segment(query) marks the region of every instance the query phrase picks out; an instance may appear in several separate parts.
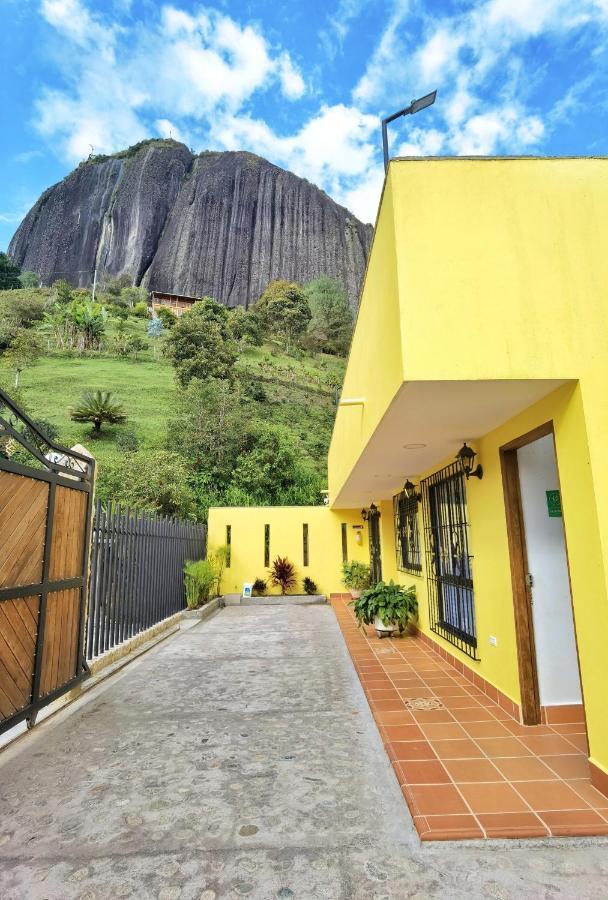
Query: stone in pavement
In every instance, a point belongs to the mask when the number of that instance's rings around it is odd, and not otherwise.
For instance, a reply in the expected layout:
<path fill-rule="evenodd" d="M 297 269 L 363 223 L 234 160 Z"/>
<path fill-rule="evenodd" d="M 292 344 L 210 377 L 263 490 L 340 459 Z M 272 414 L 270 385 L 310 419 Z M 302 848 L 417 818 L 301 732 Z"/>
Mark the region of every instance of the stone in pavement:
<path fill-rule="evenodd" d="M 51 719 L 0 755 L 0 897 L 4 900 L 92 900 L 120 897 L 191 900 L 295 898 L 337 900 L 459 900 L 463 898 L 591 900 L 608 897 L 608 844 L 602 839 L 511 843 L 487 842 L 420 844 L 329 606 L 228 607 L 210 620 L 169 639 L 96 688 L 82 702 Z"/>

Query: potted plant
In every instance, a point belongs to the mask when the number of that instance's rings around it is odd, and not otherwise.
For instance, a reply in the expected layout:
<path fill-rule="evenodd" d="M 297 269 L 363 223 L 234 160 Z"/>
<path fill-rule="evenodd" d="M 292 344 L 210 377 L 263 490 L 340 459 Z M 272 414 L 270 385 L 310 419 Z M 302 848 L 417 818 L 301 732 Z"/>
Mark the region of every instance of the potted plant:
<path fill-rule="evenodd" d="M 342 580 L 344 585 L 350 592 L 353 599 L 358 599 L 361 595 L 362 590 L 368 588 L 370 584 L 370 565 L 353 560 L 352 561 L 343 563 L 342 570 Z"/>
<path fill-rule="evenodd" d="M 416 596 L 416 589 L 414 585 L 407 588 L 392 581 L 388 583 L 380 582 L 364 591 L 359 598 L 352 601 L 354 612 L 360 626 L 373 624 L 379 637 L 390 636 L 396 629 L 401 634 L 405 631 L 411 619 L 416 615 L 418 607 Z"/>

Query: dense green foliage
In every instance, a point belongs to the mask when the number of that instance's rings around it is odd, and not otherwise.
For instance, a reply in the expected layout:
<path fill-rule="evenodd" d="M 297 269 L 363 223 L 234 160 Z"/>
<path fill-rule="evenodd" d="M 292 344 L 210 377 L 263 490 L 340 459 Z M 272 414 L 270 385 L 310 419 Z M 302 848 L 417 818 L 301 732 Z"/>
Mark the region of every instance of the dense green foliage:
<path fill-rule="evenodd" d="M 280 341 L 287 352 L 297 343 L 297 339 L 304 334 L 307 325 L 311 318 L 311 312 L 302 288 L 297 284 L 282 280 L 275 280 L 269 284 L 255 305 L 254 311 L 263 328 Z"/>
<path fill-rule="evenodd" d="M 370 565 L 352 559 L 350 562 L 344 562 L 342 568 L 342 583 L 350 590 L 361 590 L 368 587 L 370 583 Z"/>
<path fill-rule="evenodd" d="M 189 311 L 182 315 L 171 330 L 165 345 L 165 351 L 175 367 L 177 378 L 182 385 L 187 385 L 192 378 L 204 379 L 211 378 L 225 379 L 231 377 L 233 368 L 238 356 L 238 350 L 230 329 L 228 311 L 224 306 L 209 298 L 204 298 Z"/>
<path fill-rule="evenodd" d="M 306 342 L 313 349 L 344 355 L 348 352 L 353 331 L 353 316 L 346 293 L 338 282 L 330 278 L 324 276 L 310 282 L 303 291 L 311 313 L 311 317 L 307 327 Z"/>
<path fill-rule="evenodd" d="M 0 252 L 0 290 L 16 289 L 21 287 L 20 277 L 21 271 L 19 267 L 14 264 L 8 255 L 4 252 Z"/>
<path fill-rule="evenodd" d="M 98 461 L 98 496 L 160 512 L 205 520 L 209 505 L 305 504 L 322 502 L 321 490 L 326 486 L 326 455 L 335 413 L 335 393 L 342 380 L 344 364 L 331 347 L 331 355 L 311 348 L 306 332 L 288 334 L 258 315 L 257 308 L 230 310 L 206 297 L 178 319 L 164 307 L 156 318 L 142 317 L 142 291 L 124 277 L 99 284 L 94 303 L 89 292 L 59 281 L 50 288 L 17 288 L 0 293 L 0 383 L 34 418 L 47 420 L 63 444 L 87 443 L 95 436 L 92 451 Z M 128 424 L 102 417 L 98 425 L 90 402 L 78 402 L 83 393 L 111 394 L 110 403 L 118 403 L 118 415 L 128 417 Z M 285 306 L 305 304 L 302 322 L 311 320 L 303 290 L 296 285 Z M 18 390 L 14 385 L 18 360 L 22 373 Z M 276 297 L 285 297 L 275 283 Z"/>

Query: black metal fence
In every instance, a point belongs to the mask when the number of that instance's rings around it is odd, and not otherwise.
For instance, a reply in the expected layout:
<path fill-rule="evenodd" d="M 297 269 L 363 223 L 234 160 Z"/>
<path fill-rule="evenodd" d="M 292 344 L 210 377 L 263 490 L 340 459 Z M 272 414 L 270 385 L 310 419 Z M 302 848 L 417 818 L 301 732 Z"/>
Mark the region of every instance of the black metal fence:
<path fill-rule="evenodd" d="M 150 515 L 142 511 L 111 504 L 104 506 L 97 501 L 93 527 L 88 618 L 86 632 L 86 658 L 92 659 L 185 608 L 183 568 L 185 561 L 204 558 L 206 551 L 206 526 L 194 523 Z"/>

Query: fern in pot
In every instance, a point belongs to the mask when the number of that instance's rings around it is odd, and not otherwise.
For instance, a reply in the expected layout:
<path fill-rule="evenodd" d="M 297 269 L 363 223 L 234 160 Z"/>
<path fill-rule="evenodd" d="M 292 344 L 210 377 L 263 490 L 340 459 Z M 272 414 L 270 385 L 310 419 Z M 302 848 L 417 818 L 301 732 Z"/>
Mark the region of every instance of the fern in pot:
<path fill-rule="evenodd" d="M 406 629 L 411 620 L 416 616 L 418 607 L 416 596 L 416 589 L 414 585 L 407 588 L 392 581 L 388 583 L 380 582 L 362 592 L 361 596 L 351 602 L 356 617 L 360 626 L 373 624 L 379 637 L 390 636 L 397 630 L 401 635 Z"/>

